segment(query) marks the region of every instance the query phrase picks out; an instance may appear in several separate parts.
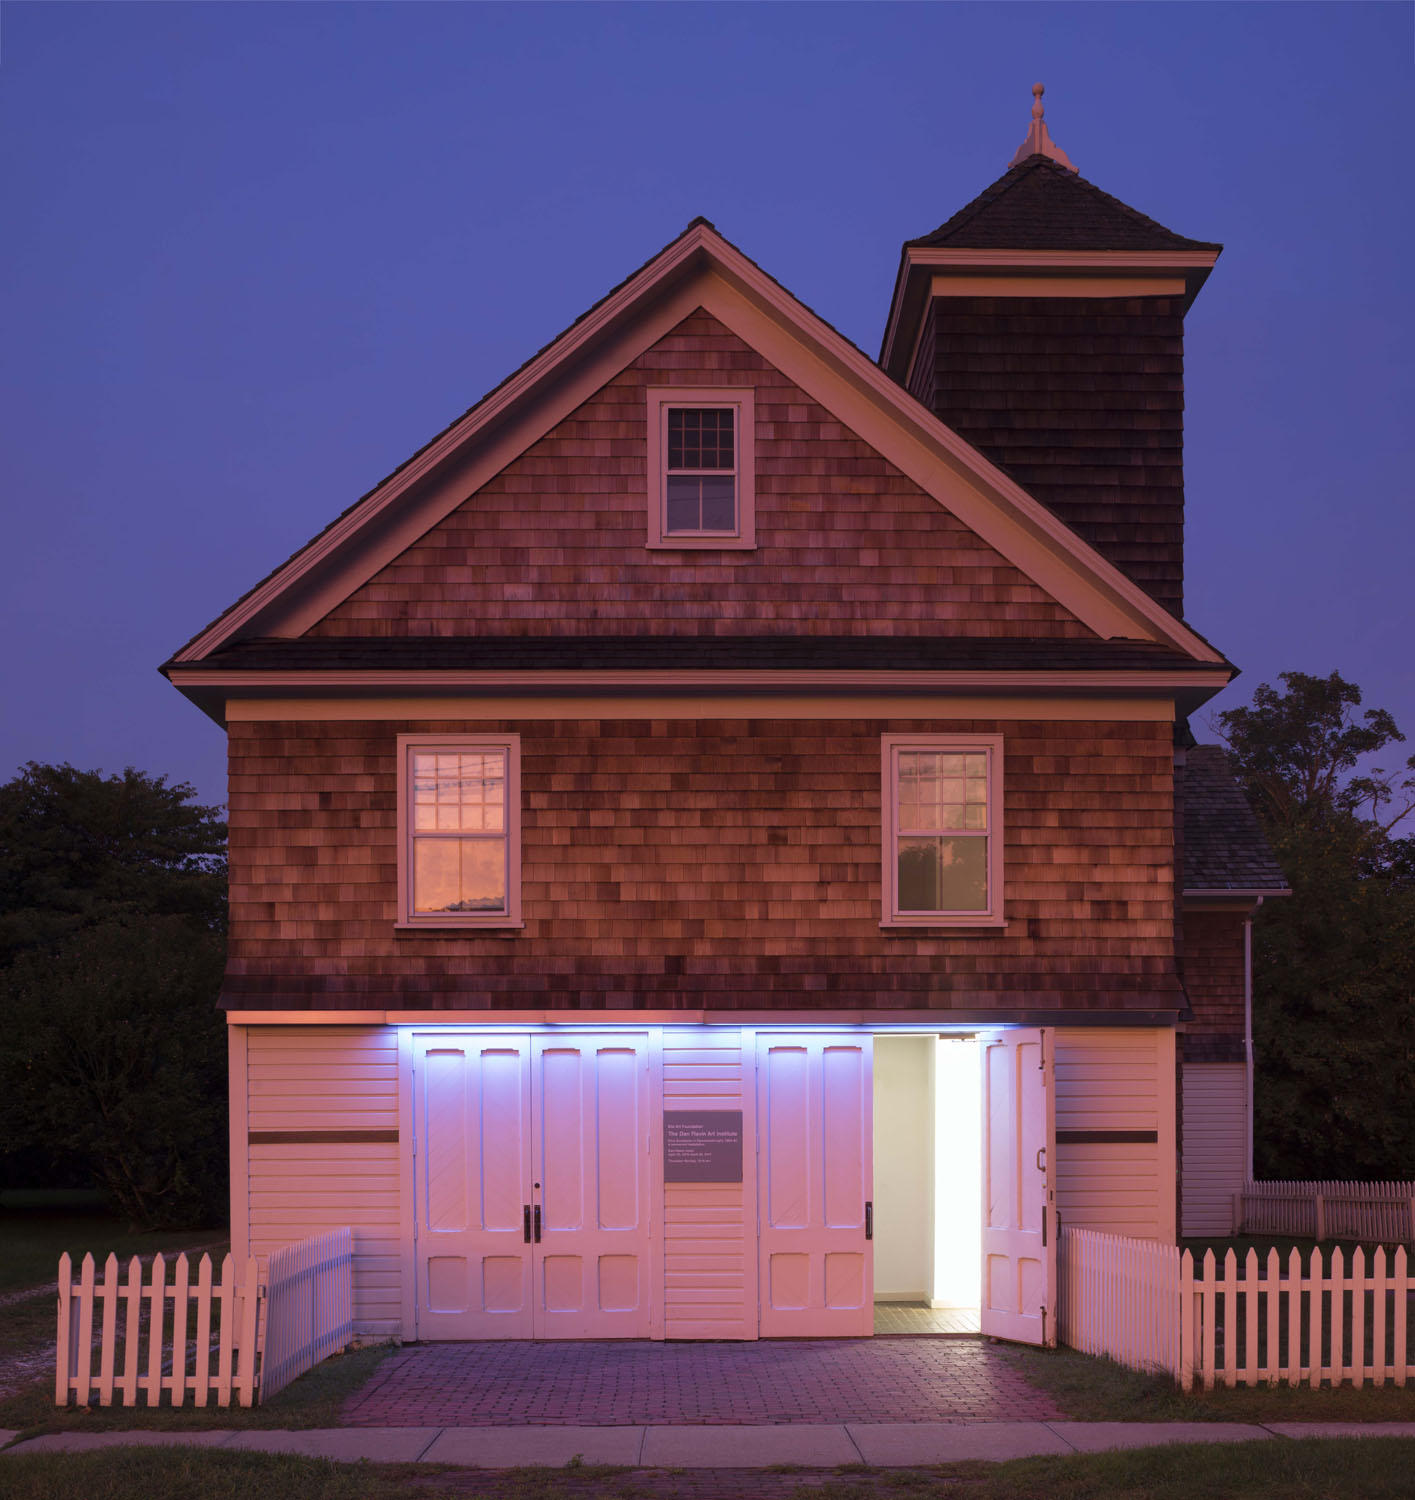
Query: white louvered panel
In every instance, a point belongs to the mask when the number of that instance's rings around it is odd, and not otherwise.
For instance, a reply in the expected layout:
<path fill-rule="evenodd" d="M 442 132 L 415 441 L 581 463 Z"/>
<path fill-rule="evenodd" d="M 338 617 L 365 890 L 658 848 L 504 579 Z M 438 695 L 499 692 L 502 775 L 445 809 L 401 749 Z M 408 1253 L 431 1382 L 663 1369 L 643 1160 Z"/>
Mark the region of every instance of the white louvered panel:
<path fill-rule="evenodd" d="M 249 1147 L 248 1202 L 250 1251 L 263 1260 L 273 1249 L 347 1224 L 354 1230 L 354 1329 L 366 1337 L 401 1332 L 401 1248 L 399 1148 L 395 1141 L 252 1143 Z M 351 1130 L 395 1131 L 398 1127 L 398 1055 L 396 1033 L 390 1027 L 270 1027 L 250 1027 L 247 1044 L 248 1128 L 252 1133 Z"/>
<path fill-rule="evenodd" d="M 1242 1190 L 1246 1173 L 1246 1133 L 1245 1072 L 1242 1063 L 1188 1063 L 1183 1072 L 1182 1234 L 1187 1237 L 1228 1236 L 1233 1232 L 1234 1195 Z"/>
<path fill-rule="evenodd" d="M 662 1037 L 664 1109 L 744 1109 L 744 1184 L 665 1184 L 664 1244 L 665 1332 L 667 1338 L 743 1339 L 757 1336 L 754 1158 L 751 1061 L 737 1029 L 665 1029 Z"/>

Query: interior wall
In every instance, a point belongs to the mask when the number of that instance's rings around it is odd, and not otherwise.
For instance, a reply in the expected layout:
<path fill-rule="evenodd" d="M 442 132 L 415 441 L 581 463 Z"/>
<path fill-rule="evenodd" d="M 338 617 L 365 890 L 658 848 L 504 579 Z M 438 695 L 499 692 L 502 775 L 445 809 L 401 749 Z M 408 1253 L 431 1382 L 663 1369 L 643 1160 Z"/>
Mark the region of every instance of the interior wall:
<path fill-rule="evenodd" d="M 933 1293 L 934 1129 L 932 1094 L 934 1042 L 932 1037 L 876 1035 L 874 1045 L 874 1283 L 876 1300 L 930 1300 Z"/>
<path fill-rule="evenodd" d="M 935 1056 L 935 1158 L 934 1189 L 936 1205 L 932 1304 L 937 1307 L 977 1308 L 981 1294 L 982 1173 L 981 1114 L 981 1061 L 978 1041 L 938 1039 Z"/>

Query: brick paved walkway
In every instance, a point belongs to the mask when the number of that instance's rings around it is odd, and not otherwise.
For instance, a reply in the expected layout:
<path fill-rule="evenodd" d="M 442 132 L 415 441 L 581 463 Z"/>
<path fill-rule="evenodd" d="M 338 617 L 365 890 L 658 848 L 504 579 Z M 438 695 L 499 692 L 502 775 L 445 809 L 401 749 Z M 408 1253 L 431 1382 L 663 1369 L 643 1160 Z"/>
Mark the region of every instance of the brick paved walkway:
<path fill-rule="evenodd" d="M 659 1423 L 920 1422 L 980 1422 L 1054 1420 L 1062 1415 L 1048 1397 L 1028 1383 L 1006 1349 L 980 1342 L 948 1339 L 877 1338 L 866 1340 L 763 1341 L 750 1343 L 560 1342 L 443 1343 L 411 1347 L 389 1357 L 345 1406 L 344 1421 L 353 1426 L 484 1426 L 534 1424 L 613 1426 Z"/>

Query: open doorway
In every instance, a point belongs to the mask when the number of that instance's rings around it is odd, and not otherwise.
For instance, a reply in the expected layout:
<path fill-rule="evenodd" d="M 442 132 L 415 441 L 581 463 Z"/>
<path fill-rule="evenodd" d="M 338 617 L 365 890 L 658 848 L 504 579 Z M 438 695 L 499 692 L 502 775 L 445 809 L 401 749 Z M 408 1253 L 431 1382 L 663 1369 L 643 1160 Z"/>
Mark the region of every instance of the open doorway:
<path fill-rule="evenodd" d="M 975 1038 L 876 1032 L 874 1040 L 874 1330 L 876 1334 L 966 1334 L 979 1332 L 981 1269 L 981 1109 L 979 1048 Z"/>

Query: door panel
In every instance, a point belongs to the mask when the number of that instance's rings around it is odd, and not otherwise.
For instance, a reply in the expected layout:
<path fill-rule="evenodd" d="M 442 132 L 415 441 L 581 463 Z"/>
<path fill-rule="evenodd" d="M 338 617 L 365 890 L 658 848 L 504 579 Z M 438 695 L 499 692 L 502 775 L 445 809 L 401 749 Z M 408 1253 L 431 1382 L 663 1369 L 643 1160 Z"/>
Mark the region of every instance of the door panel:
<path fill-rule="evenodd" d="M 532 1038 L 535 1105 L 532 1149 L 541 1215 L 540 1240 L 533 1246 L 535 1277 L 535 1336 L 555 1338 L 629 1338 L 649 1336 L 651 1274 L 649 1232 L 649 1097 L 648 1044 L 645 1035 L 573 1036 Z"/>
<path fill-rule="evenodd" d="M 981 1329 L 984 1334 L 1040 1345 L 1056 1344 L 1056 1241 L 1053 1177 L 1055 1146 L 1054 1033 L 1048 1029 L 1016 1028 L 984 1037 L 981 1044 L 983 1159 L 983 1250 Z"/>
<path fill-rule="evenodd" d="M 526 1036 L 465 1037 L 428 1034 L 414 1039 L 416 1271 L 420 1335 L 429 1338 L 524 1339 L 532 1334 L 532 1247 L 524 1238 L 524 1213 L 531 1176 L 530 1051 Z"/>
<path fill-rule="evenodd" d="M 790 1036 L 763 1034 L 758 1039 L 759 1181 L 761 1336 L 843 1336 L 871 1334 L 873 1327 L 872 1244 L 866 1237 L 866 1205 L 872 1194 L 872 1038 L 806 1034 Z"/>

